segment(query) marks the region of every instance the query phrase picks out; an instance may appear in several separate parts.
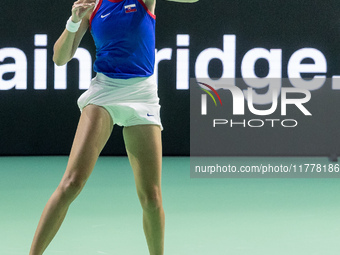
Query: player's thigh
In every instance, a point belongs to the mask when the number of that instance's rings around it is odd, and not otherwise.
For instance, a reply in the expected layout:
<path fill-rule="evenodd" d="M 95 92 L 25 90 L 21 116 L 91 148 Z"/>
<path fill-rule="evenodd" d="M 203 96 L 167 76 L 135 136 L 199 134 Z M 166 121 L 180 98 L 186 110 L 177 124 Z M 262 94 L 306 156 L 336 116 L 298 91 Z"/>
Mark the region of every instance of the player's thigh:
<path fill-rule="evenodd" d="M 162 154 L 161 131 L 160 126 L 155 125 L 135 125 L 137 126 L 124 127 L 123 132 L 125 145 L 134 174 L 137 190 L 139 196 L 151 194 L 160 189 L 161 183 Z"/>
<path fill-rule="evenodd" d="M 105 109 L 99 106 L 93 105 L 88 105 L 82 111 L 73 143 L 65 175 L 67 177 L 73 174 L 77 175 L 78 178 L 87 179 L 91 173 L 99 155 L 106 143 L 112 131 L 113 125 L 111 117 Z"/>

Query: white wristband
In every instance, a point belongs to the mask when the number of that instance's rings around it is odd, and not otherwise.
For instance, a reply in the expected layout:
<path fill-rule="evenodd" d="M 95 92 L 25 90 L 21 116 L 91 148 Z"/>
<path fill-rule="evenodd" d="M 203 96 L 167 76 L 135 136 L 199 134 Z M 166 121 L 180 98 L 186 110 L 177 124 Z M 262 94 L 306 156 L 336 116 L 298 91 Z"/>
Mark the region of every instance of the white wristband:
<path fill-rule="evenodd" d="M 69 32 L 73 32 L 73 33 L 78 31 L 79 28 L 82 20 L 78 21 L 80 22 L 75 23 L 72 21 L 72 17 L 71 15 L 66 24 L 66 28 Z"/>

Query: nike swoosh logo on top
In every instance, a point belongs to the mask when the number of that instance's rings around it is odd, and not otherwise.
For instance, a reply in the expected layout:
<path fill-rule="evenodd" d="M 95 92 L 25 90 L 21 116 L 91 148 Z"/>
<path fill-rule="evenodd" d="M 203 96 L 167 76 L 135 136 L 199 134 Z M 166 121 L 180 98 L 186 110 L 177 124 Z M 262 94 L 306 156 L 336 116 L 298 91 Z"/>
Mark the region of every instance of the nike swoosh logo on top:
<path fill-rule="evenodd" d="M 101 18 L 104 18 L 108 16 L 109 15 L 111 14 L 109 13 L 105 15 L 101 15 Z"/>

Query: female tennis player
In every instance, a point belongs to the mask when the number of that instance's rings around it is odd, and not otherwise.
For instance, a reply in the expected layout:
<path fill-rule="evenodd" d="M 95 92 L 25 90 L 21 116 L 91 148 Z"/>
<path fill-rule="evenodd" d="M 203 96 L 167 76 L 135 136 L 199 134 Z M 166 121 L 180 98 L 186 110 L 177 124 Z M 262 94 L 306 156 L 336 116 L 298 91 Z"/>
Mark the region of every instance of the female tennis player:
<path fill-rule="evenodd" d="M 96 47 L 96 60 L 93 66 L 98 75 L 92 80 L 90 87 L 78 100 L 81 115 L 71 150 L 65 173 L 59 185 L 45 206 L 36 231 L 29 255 L 41 255 L 54 237 L 61 225 L 70 205 L 82 190 L 94 167 L 98 157 L 109 137 L 115 124 L 123 126 L 123 135 L 127 153 L 134 174 L 137 192 L 143 211 L 143 226 L 150 254 L 155 255 L 163 255 L 164 245 L 164 213 L 162 205 L 161 186 L 161 158 L 162 154 L 160 108 L 156 82 L 153 75 L 155 56 L 155 0 L 79 0 L 73 3 L 72 15 L 66 24 L 66 28 L 55 44 L 53 60 L 58 65 L 63 65 L 72 59 L 86 31 L 90 28 Z M 195 2 L 199 0 L 172 0 L 178 2 Z"/>

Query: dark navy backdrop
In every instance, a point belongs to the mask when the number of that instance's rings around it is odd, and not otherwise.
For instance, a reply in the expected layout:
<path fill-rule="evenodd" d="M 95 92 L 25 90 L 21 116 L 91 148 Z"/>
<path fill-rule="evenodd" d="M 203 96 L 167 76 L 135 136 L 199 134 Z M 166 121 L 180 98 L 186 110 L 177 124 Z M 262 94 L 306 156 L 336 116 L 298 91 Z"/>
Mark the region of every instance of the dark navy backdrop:
<path fill-rule="evenodd" d="M 156 40 L 157 49 L 171 48 L 172 52 L 171 60 L 163 61 L 159 63 L 159 95 L 161 99 L 163 124 L 165 129 L 163 133 L 164 155 L 189 155 L 190 150 L 189 135 L 190 131 L 189 90 L 176 90 L 176 65 L 177 53 L 176 38 L 178 34 L 190 34 L 190 45 L 182 48 L 190 50 L 189 77 L 195 77 L 195 65 L 198 55 L 207 48 L 223 48 L 223 35 L 236 35 L 236 77 L 241 77 L 241 65 L 243 57 L 249 50 L 259 47 L 268 49 L 282 49 L 282 75 L 287 78 L 287 64 L 291 55 L 299 49 L 307 47 L 315 48 L 322 52 L 327 60 L 327 77 L 340 74 L 340 36 L 339 3 L 334 0 L 298 0 L 289 0 L 285 1 L 271 0 L 240 1 L 218 0 L 211 1 L 203 0 L 195 4 L 181 4 L 158 0 L 156 13 L 157 17 Z M 0 5 L 0 50 L 7 48 L 17 48 L 24 52 L 27 58 L 27 90 L 0 90 L 0 155 L 63 155 L 69 153 L 79 116 L 76 100 L 83 91 L 78 89 L 78 63 L 73 59 L 68 66 L 67 90 L 54 90 L 54 65 L 52 61 L 53 45 L 62 31 L 69 16 L 73 1 L 43 1 L 34 0 L 29 2 L 4 0 Z M 34 34 L 48 34 L 47 51 L 47 90 L 37 90 L 33 89 L 34 72 Z M 319 90 L 313 92 L 313 98 L 318 98 L 315 102 L 313 108 L 324 108 L 327 116 L 327 107 L 338 107 L 336 99 L 340 92 L 326 85 Z M 121 132 L 121 128 L 115 128 L 113 134 L 103 152 L 106 155 L 121 155 L 125 154 Z M 336 150 L 338 141 L 331 138 L 336 130 L 329 131 L 326 124 L 313 131 L 313 127 L 309 127 L 314 136 L 318 133 L 323 134 Z M 214 58 L 209 65 L 209 73 L 211 77 L 220 77 L 222 73 L 222 63 Z M 80 45 L 90 52 L 93 60 L 95 55 L 94 44 L 88 32 Z M 259 60 L 255 67 L 257 76 L 265 76 L 268 72 L 268 63 Z M 306 142 L 301 142 L 289 151 L 280 151 L 280 155 L 292 154 L 306 147 Z M 4 74 L 4 68 L 15 61 L 10 58 L 0 59 L 0 69 Z M 4 86 L 4 80 L 10 80 L 14 74 L 8 72 L 0 78 L 0 88 Z M 303 150 L 305 155 L 317 155 L 317 148 Z M 264 154 L 257 147 L 255 152 L 250 150 L 249 155 Z M 333 128 L 337 126 L 338 116 L 334 116 L 330 121 L 334 121 Z M 335 96 L 330 103 L 327 97 L 330 93 Z"/>

